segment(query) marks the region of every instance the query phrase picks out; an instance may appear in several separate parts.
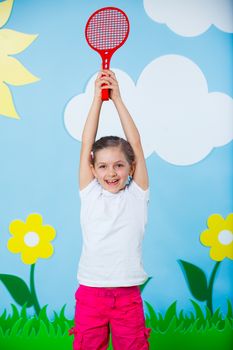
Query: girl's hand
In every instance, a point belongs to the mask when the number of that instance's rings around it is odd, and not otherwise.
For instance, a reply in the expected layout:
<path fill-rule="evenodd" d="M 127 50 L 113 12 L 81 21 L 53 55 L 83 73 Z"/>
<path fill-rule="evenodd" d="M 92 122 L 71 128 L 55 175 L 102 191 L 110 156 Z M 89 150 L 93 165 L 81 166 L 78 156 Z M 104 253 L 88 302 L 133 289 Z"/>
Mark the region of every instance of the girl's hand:
<path fill-rule="evenodd" d="M 110 100 L 111 98 L 113 102 L 114 102 L 119 99 L 121 99 L 121 97 L 118 82 L 117 80 L 114 72 L 110 70 L 102 70 L 100 74 L 101 74 L 100 81 L 101 81 L 101 85 L 103 84 L 107 84 L 106 85 L 100 86 L 101 90 L 105 89 L 109 89 Z"/>
<path fill-rule="evenodd" d="M 95 86 L 94 99 L 95 99 L 100 102 L 102 102 L 102 90 L 101 85 L 102 87 L 103 82 L 101 78 L 103 74 L 101 70 L 97 76 L 96 80 L 95 81 Z"/>

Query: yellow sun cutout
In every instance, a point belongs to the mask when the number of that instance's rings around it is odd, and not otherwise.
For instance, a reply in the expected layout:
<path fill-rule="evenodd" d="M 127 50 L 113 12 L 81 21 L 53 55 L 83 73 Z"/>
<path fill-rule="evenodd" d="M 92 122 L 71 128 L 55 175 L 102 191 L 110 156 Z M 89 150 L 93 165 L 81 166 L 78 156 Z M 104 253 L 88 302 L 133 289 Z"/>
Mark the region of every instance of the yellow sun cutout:
<path fill-rule="evenodd" d="M 30 73 L 16 58 L 9 56 L 12 55 L 17 54 L 23 51 L 36 39 L 38 35 L 31 35 L 23 33 L 8 29 L 0 29 L 0 99 L 0 114 L 11 118 L 20 119 L 14 105 L 12 95 L 8 85 L 23 85 L 35 82 L 39 80 L 39 78 Z M 8 20 L 10 16 L 14 0 L 6 0 L 0 3 L 0 28 L 4 26 Z"/>

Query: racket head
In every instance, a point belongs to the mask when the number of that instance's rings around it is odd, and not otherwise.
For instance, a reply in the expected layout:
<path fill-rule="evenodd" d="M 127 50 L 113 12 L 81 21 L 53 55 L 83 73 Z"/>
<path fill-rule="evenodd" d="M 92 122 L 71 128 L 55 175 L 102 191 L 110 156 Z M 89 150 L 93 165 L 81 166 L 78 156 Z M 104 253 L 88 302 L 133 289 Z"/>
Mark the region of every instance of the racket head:
<path fill-rule="evenodd" d="M 92 14 L 88 20 L 85 29 L 85 36 L 88 43 L 91 48 L 96 51 L 102 56 L 104 51 L 112 52 L 111 54 L 124 44 L 128 37 L 129 33 L 129 21 L 127 16 L 121 9 L 114 7 L 106 7 L 99 9 Z"/>
<path fill-rule="evenodd" d="M 85 29 L 85 34 L 86 40 L 90 47 L 99 53 L 102 59 L 102 69 L 109 69 L 110 65 L 110 61 L 112 56 L 114 52 L 124 44 L 128 37 L 129 33 L 129 21 L 127 16 L 121 9 L 114 7 L 106 7 L 99 9 L 92 14 L 88 20 Z M 109 98 L 109 89 L 102 89 L 102 100 L 106 102 Z"/>

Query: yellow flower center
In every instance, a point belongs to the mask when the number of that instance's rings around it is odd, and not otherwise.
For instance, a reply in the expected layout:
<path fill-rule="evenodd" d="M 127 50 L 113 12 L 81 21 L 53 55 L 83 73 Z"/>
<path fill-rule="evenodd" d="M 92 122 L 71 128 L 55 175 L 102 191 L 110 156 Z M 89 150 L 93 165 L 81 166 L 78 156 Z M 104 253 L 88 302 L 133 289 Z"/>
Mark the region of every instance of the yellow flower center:
<path fill-rule="evenodd" d="M 233 233 L 229 230 L 225 230 L 221 231 L 218 235 L 218 239 L 221 244 L 226 245 L 230 245 L 228 244 L 232 243 L 233 239 Z"/>
<path fill-rule="evenodd" d="M 37 233 L 35 232 L 28 232 L 24 237 L 24 241 L 27 246 L 32 247 L 36 246 L 39 242 L 39 237 Z"/>

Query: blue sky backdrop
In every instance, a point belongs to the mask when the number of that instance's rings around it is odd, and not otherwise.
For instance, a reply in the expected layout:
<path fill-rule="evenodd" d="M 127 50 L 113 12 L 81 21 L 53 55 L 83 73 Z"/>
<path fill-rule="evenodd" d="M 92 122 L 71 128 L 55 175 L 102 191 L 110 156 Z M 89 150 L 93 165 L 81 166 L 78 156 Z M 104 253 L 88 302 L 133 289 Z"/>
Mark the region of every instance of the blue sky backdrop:
<path fill-rule="evenodd" d="M 107 6 L 117 6 L 127 13 L 131 26 L 130 35 L 127 42 L 112 58 L 111 67 L 127 72 L 135 84 L 145 66 L 158 57 L 169 54 L 183 55 L 197 64 L 207 79 L 209 92 L 218 91 L 233 97 L 232 70 L 233 53 L 232 46 L 232 35 L 212 26 L 203 34 L 193 37 L 184 37 L 173 32 L 164 24 L 160 24 L 152 20 L 145 11 L 142 0 L 95 1 L 15 0 L 10 18 L 4 27 L 26 33 L 39 35 L 30 47 L 16 56 L 40 81 L 28 85 L 11 87 L 15 105 L 21 119 L 17 120 L 0 116 L 0 161 L 1 165 L 0 180 L 0 260 L 1 272 L 14 274 L 29 282 L 29 266 L 23 264 L 18 254 L 14 255 L 8 251 L 6 246 L 9 236 L 8 225 L 14 219 L 25 220 L 30 213 L 36 212 L 42 215 L 45 223 L 54 226 L 58 234 L 53 242 L 55 254 L 49 260 L 39 260 L 36 265 L 35 281 L 38 298 L 41 305 L 48 304 L 48 311 L 58 310 L 66 303 L 67 316 L 73 317 L 75 291 L 77 287 L 76 272 L 82 244 L 79 216 L 80 205 L 77 179 L 80 145 L 67 131 L 64 124 L 64 110 L 72 97 L 84 92 L 87 82 L 100 66 L 100 57 L 86 45 L 84 34 L 85 24 L 90 15 L 99 8 Z M 178 300 L 178 309 L 191 310 L 190 293 L 177 259 L 187 260 L 202 268 L 209 277 L 215 262 L 209 258 L 209 249 L 200 244 L 199 235 L 205 229 L 208 216 L 216 212 L 225 217 L 232 211 L 233 143 L 231 142 L 221 147 L 215 148 L 206 158 L 195 164 L 187 166 L 172 165 L 153 153 L 147 160 L 150 179 L 150 202 L 148 223 L 143 247 L 144 267 L 148 274 L 153 277 L 143 292 L 143 299 L 151 303 L 157 310 L 164 312 L 173 301 Z M 220 305 L 226 311 L 226 298 L 233 298 L 233 285 L 230 277 L 233 273 L 232 260 L 226 259 L 222 263 L 215 282 L 213 297 L 214 310 Z M 5 308 L 10 311 L 10 305 L 13 301 L 4 286 L 0 284 L 0 313 Z"/>

